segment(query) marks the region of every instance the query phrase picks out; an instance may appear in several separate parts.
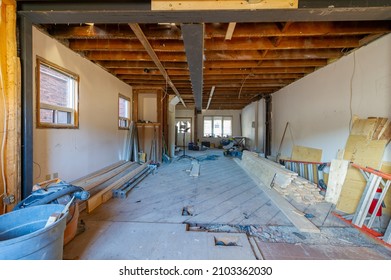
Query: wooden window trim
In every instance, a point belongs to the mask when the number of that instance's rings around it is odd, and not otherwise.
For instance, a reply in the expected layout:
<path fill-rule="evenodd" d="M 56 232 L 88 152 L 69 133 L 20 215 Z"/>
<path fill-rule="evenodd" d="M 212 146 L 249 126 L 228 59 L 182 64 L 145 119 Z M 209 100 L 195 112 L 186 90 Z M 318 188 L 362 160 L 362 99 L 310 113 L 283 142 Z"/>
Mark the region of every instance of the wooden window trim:
<path fill-rule="evenodd" d="M 36 75 L 35 79 L 36 85 L 36 127 L 40 128 L 77 129 L 79 128 L 79 89 L 80 79 L 79 75 L 72 72 L 66 69 L 39 56 L 36 56 Z M 74 108 L 63 107 L 42 103 L 43 106 L 41 106 L 40 97 L 40 65 L 43 64 L 75 80 L 76 84 L 77 83 L 75 88 L 76 92 L 74 96 Z M 74 124 L 44 123 L 40 121 L 40 109 L 48 109 L 60 111 L 69 112 L 73 114 Z"/>
<path fill-rule="evenodd" d="M 118 120 L 117 119 L 118 129 L 120 130 L 128 130 L 130 126 L 131 118 L 130 114 L 131 106 L 131 99 L 128 97 L 124 95 L 120 94 L 118 94 L 118 103 L 117 101 L 118 107 L 118 112 L 117 110 Z M 119 106 L 119 100 L 120 98 L 125 100 L 129 102 L 129 118 L 120 117 L 119 114 L 120 109 Z M 123 120 L 127 121 L 128 125 L 127 127 L 123 127 L 119 125 L 120 122 L 118 121 Z"/>

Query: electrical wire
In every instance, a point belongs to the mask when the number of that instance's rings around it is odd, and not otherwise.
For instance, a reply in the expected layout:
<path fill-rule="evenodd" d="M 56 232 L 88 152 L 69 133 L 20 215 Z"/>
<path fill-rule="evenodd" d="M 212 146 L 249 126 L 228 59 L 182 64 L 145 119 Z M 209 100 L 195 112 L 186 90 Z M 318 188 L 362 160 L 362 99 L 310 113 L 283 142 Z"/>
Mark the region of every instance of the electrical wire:
<path fill-rule="evenodd" d="M 165 99 L 168 93 L 168 75 L 166 75 L 166 80 L 165 91 L 164 89 L 165 93 L 161 100 L 162 101 Z"/>
<path fill-rule="evenodd" d="M 39 168 L 39 173 L 36 177 L 37 180 L 41 175 L 41 168 L 40 164 L 34 161 L 32 162 L 37 165 Z"/>
<path fill-rule="evenodd" d="M 352 104 L 353 96 L 353 80 L 355 75 L 356 67 L 356 56 L 354 51 L 353 56 L 353 69 L 352 74 L 350 80 L 350 97 L 349 104 L 350 116 L 349 127 L 349 131 L 350 133 L 352 128 L 353 114 Z"/>
<path fill-rule="evenodd" d="M 245 78 L 243 81 L 241 86 L 240 89 L 238 96 L 238 99 L 240 99 L 240 94 L 241 96 L 242 89 L 246 81 L 250 76 L 251 75 L 252 75 L 251 71 Z"/>
<path fill-rule="evenodd" d="M 4 157 L 5 145 L 7 134 L 7 109 L 6 98 L 3 80 L 3 73 L 1 68 L 0 71 L 0 89 L 2 94 L 3 102 L 4 115 L 3 134 L 1 148 L 0 154 L 1 158 L 0 159 L 1 161 L 2 177 L 4 189 L 3 196 L 7 196 L 7 187 L 5 175 Z M 5 204 L 4 207 L 5 209 Z"/>

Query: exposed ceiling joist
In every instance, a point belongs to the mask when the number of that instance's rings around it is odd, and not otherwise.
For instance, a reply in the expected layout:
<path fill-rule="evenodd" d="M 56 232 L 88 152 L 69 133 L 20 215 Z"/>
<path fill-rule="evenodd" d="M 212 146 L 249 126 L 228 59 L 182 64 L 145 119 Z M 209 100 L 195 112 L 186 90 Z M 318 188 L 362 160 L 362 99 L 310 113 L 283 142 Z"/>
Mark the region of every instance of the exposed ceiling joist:
<path fill-rule="evenodd" d="M 187 61 L 188 61 L 190 74 L 196 109 L 199 113 L 202 109 L 202 103 L 203 81 L 204 52 L 204 35 L 205 27 L 203 23 L 198 23 L 194 24 L 182 24 L 181 26 L 186 53 Z"/>
<path fill-rule="evenodd" d="M 134 23 L 130 23 L 129 25 L 132 30 L 140 41 L 149 55 L 152 59 L 161 72 L 165 79 L 167 83 L 171 88 L 174 92 L 176 96 L 180 99 L 181 103 L 186 107 L 185 103 L 181 97 L 180 93 L 179 92 L 176 88 L 174 84 L 171 80 L 166 71 L 152 47 L 149 43 L 148 39 L 146 37 L 142 31 L 139 25 Z"/>

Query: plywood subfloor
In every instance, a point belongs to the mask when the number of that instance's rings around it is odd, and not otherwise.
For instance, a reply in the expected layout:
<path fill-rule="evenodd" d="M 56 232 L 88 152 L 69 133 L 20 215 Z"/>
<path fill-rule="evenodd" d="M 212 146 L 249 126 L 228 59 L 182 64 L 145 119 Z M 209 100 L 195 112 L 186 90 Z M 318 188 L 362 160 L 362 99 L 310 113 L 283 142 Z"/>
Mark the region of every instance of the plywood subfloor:
<path fill-rule="evenodd" d="M 208 155 L 218 155 L 217 159 L 200 161 L 200 174 L 197 178 L 190 176 L 188 171 L 191 167 L 191 160 L 187 159 L 178 160 L 168 165 L 164 165 L 158 169 L 157 174 L 148 176 L 141 184 L 129 193 L 127 199 L 113 199 L 96 209 L 92 214 L 83 216 L 87 220 L 100 221 L 104 220 L 130 222 L 171 223 L 212 224 L 230 224 L 251 225 L 268 224 L 291 225 L 290 221 L 282 215 L 278 207 L 272 203 L 265 193 L 261 190 L 233 160 L 223 156 L 221 151 L 216 150 L 215 152 L 208 151 Z M 198 152 L 194 154 L 202 159 L 206 152 Z M 190 213 L 183 215 L 183 208 L 188 209 Z"/>
<path fill-rule="evenodd" d="M 84 222 L 86 230 L 64 247 L 64 259 L 240 259 L 244 260 L 255 259 L 284 259 L 283 250 L 296 243 L 303 246 L 288 258 L 302 259 L 311 259 L 311 251 L 314 255 L 312 259 L 329 258 L 357 259 L 365 251 L 371 259 L 391 259 L 390 251 L 380 252 L 374 243 L 358 237 L 357 232 L 332 214 L 334 207 L 328 203 L 319 203 L 311 206 L 298 204 L 293 201 L 289 202 L 300 211 L 313 215 L 312 222 L 321 229 L 321 234 L 307 233 L 300 233 L 280 210 L 234 160 L 224 156 L 220 149 L 188 153 L 201 159 L 215 155 L 216 160 L 200 160 L 200 176 L 190 176 L 191 160 L 187 159 L 177 160 L 169 164 L 163 164 L 154 175 L 150 175 L 128 194 L 127 199 L 113 198 L 90 213 L 81 212 L 80 219 Z M 240 246 L 216 246 L 214 242 L 218 236 L 238 241 Z M 349 250 L 345 251 L 339 248 L 347 245 Z M 329 254 L 323 255 L 319 253 L 327 249 Z M 365 250 L 359 247 L 366 246 Z"/>

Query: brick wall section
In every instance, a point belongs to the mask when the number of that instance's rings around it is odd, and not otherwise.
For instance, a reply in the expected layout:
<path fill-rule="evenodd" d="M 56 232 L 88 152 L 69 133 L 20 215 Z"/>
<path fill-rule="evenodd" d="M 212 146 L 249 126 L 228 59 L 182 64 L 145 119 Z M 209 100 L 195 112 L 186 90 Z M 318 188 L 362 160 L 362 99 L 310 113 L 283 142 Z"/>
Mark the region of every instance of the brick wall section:
<path fill-rule="evenodd" d="M 66 76 L 46 66 L 41 64 L 40 67 L 40 100 L 41 102 L 57 106 L 66 107 L 68 106 L 68 94 L 67 96 L 69 78 Z M 40 116 L 41 122 L 46 122 L 53 123 L 53 110 L 40 109 Z"/>

